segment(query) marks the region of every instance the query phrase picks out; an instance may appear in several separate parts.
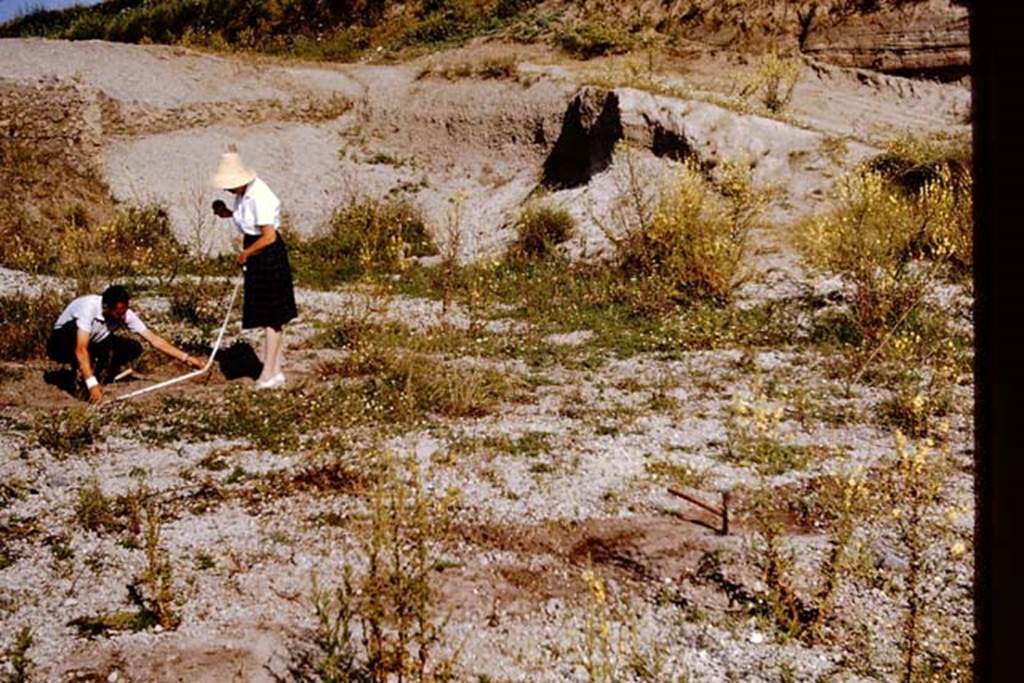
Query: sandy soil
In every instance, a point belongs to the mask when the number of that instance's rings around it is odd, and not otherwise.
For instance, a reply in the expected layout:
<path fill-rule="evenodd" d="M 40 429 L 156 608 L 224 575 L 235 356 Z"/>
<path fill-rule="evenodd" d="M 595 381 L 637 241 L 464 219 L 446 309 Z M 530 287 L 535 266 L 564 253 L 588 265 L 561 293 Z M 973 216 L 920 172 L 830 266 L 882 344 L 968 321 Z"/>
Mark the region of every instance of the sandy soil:
<path fill-rule="evenodd" d="M 581 635 L 596 609 L 580 577 L 591 563 L 633 615 L 614 628 L 644 662 L 661 662 L 663 673 L 646 680 L 889 680 L 896 677 L 898 605 L 881 590 L 850 582 L 837 598 L 848 620 L 875 624 L 876 630 L 810 646 L 780 634 L 736 605 L 723 586 L 762 591 L 749 502 L 739 492 L 730 536 L 717 534 L 717 520 L 668 492 L 667 465 L 702 473 L 696 494 L 713 503 L 724 490 L 743 492 L 766 484 L 793 497 L 795 507 L 823 476 L 892 459 L 893 435 L 872 418 L 888 394 L 864 383 L 844 393 L 826 354 L 797 350 L 721 350 L 607 359 L 594 370 L 581 363 L 533 369 L 515 360 L 497 366 L 531 385 L 528 395 L 483 418 L 443 420 L 390 436 L 384 445 L 420 461 L 428 490 L 459 492 L 455 529 L 442 545 L 446 561 L 435 576 L 443 610 L 451 615 L 443 651 L 461 650 L 457 680 L 534 681 L 588 680 L 580 662 Z M 50 364 L 34 362 L 0 367 L 0 470 L 6 563 L 0 570 L 0 642 L 9 643 L 17 629 L 30 625 L 36 641 L 29 652 L 41 680 L 267 681 L 294 678 L 317 625 L 309 598 L 312 573 L 326 586 L 339 581 L 344 563 L 359 563 L 355 537 L 366 509 L 359 492 L 299 483 L 279 494 L 257 486 L 313 468 L 308 452 L 272 452 L 216 435 L 152 446 L 122 423 L 108 422 L 95 445 L 65 454 L 38 445 L 33 426 L 76 401 L 42 379 Z M 307 234 L 320 228 L 338 205 L 352 197 L 397 191 L 420 203 L 442 243 L 458 203 L 466 258 L 498 254 L 512 237 L 511 222 L 538 184 L 576 97 L 608 102 L 606 90 L 583 89 L 597 71 L 619 77 L 621 59 L 578 64 L 530 48 L 515 80 L 420 78 L 425 67 L 517 53 L 511 45 L 459 51 L 400 66 L 286 64 L 201 54 L 179 48 L 0 40 L 0 75 L 27 86 L 51 77 L 74 84 L 90 108 L 98 163 L 115 196 L 124 201 L 154 200 L 169 206 L 177 235 L 197 249 L 222 249 L 228 238 L 198 212 L 216 195 L 202 185 L 219 152 L 233 143 L 284 200 L 291 224 Z M 822 203 L 833 180 L 891 136 L 962 127 L 970 93 L 965 83 L 928 83 L 809 63 L 782 120 L 721 107 L 743 75 L 740 57 L 703 53 L 662 67 L 659 92 L 623 86 L 613 89 L 623 133 L 654 171 L 672 163 L 652 150 L 654 129 L 673 130 L 703 161 L 750 160 L 757 180 L 784 190 L 751 253 L 755 280 L 745 295 L 752 303 L 830 286 L 802 269 L 786 239 L 791 221 Z M 154 627 L 92 639 L 78 635 L 69 620 L 130 607 L 127 587 L 145 566 L 144 552 L 120 533 L 85 530 L 76 521 L 80 489 L 95 477 L 107 497 L 125 494 L 143 477 L 165 511 L 161 537 L 173 565 L 175 607 L 182 624 L 171 633 Z M 786 442 L 818 449 L 812 465 L 766 478 L 724 456 L 728 414 L 737 400 L 753 401 L 765 386 L 780 387 L 846 411 L 852 419 L 800 418 L 788 404 L 781 428 Z M 317 385 L 319 364 L 338 352 L 308 345 L 322 322 L 355 316 L 369 305 L 359 291 L 299 291 L 300 320 L 288 330 L 289 393 Z M 574 253 L 599 254 L 604 233 L 593 222 L 615 193 L 625 162 L 618 154 L 580 186 L 552 194 L 582 222 Z M 972 382 L 957 385 L 948 443 L 956 469 L 950 495 L 965 535 L 971 525 Z M 378 314 L 424 329 L 469 325 L 466 314 L 430 300 L 397 298 Z M 820 519 L 809 512 L 787 521 L 798 568 L 814 567 L 829 547 Z M 213 371 L 206 379 L 177 388 L 168 395 L 210 406 L 251 383 Z M 970 632 L 970 565 L 954 567 L 946 621 Z M 899 562 L 885 528 L 861 530 L 870 562 Z M 72 285 L 2 270 L 3 294 Z M 163 334 L 189 334 L 162 314 L 167 301 L 153 296 L 137 304 Z M 529 455 L 486 445 L 489 439 L 517 440 L 540 433 L 545 445 Z M 144 376 L 111 394 L 178 373 L 175 365 L 153 362 Z M 168 407 L 161 395 L 131 405 L 142 423 Z M 821 152 L 824 140 L 844 139 L 849 153 L 838 160 Z M 719 557 L 723 573 L 714 581 L 697 570 L 708 557 Z M 358 458 L 365 435 L 354 431 L 345 458 Z M 664 95 L 669 86 L 691 88 L 692 99 Z M 587 330 L 551 342 L 585 344 Z M 231 325 L 232 339 L 260 341 Z M 954 304 L 969 307 L 969 296 L 955 291 Z"/>

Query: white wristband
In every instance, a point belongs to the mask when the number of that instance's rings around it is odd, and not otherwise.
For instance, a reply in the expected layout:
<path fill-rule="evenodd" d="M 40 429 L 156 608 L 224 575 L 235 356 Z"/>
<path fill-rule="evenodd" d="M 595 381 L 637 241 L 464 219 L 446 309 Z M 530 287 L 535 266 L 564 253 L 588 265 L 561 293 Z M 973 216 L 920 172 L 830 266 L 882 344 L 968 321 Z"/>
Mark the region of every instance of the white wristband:
<path fill-rule="evenodd" d="M 91 389 L 98 386 L 98 382 L 94 375 L 85 379 L 85 384 L 88 389 Z"/>

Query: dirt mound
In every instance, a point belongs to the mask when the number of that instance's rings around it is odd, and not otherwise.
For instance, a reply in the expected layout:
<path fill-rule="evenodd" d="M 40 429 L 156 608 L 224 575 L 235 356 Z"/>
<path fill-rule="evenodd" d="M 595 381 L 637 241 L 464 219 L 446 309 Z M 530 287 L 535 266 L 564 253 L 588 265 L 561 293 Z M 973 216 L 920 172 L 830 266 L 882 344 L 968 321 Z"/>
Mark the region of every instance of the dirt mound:
<path fill-rule="evenodd" d="M 0 184 L 4 189 L 7 206 L 0 223 L 0 232 L 16 229 L 22 219 L 50 224 L 66 219 L 65 212 L 72 207 L 79 207 L 80 220 L 101 220 L 111 214 L 109 191 L 97 168 L 96 156 L 102 145 L 95 101 L 76 83 L 47 76 L 23 80 L 0 78 Z"/>
<path fill-rule="evenodd" d="M 554 200 L 570 210 L 582 227 L 574 255 L 598 253 L 607 240 L 594 223 L 616 192 L 614 144 L 622 139 L 648 152 L 655 175 L 673 161 L 693 156 L 708 168 L 725 161 L 749 161 L 758 182 L 783 186 L 787 194 L 771 218 L 785 221 L 813 207 L 838 173 L 871 151 L 861 140 L 922 128 L 949 130 L 970 104 L 966 86 L 929 83 L 813 63 L 803 70 L 786 117 L 764 118 L 727 103 L 736 99 L 737 78 L 757 67 L 748 58 L 707 53 L 667 64 L 655 80 L 632 87 L 587 87 L 599 62 L 547 64 L 519 62 L 517 47 L 492 44 L 478 55 L 468 49 L 406 65 L 297 65 L 209 55 L 179 48 L 7 39 L 0 60 L 4 74 L 4 111 L 36 111 L 19 103 L 28 98 L 47 111 L 28 117 L 43 126 L 55 145 L 49 156 L 78 168 L 95 168 L 95 183 L 78 177 L 65 185 L 89 203 L 107 207 L 113 200 L 165 205 L 177 237 L 197 251 L 228 249 L 232 231 L 213 222 L 206 207 L 218 193 L 205 186 L 218 152 L 234 144 L 283 199 L 287 222 L 302 235 L 321 230 L 337 207 L 356 197 L 403 196 L 421 209 L 441 248 L 457 238 L 463 259 L 499 254 L 514 237 L 512 228 L 524 203 L 542 186 L 556 190 Z M 501 79 L 474 76 L 481 60 L 508 59 L 513 66 Z M 465 65 L 466 77 L 444 77 L 430 67 L 440 60 Z M 821 153 L 830 138 L 837 138 L 845 157 Z M 3 116 L 24 137 L 28 123 Z M 528 53 L 539 62 L 550 59 L 534 46 Z M 46 185 L 33 185 L 37 203 L 41 204 Z M 619 68 L 613 59 L 603 62 L 610 71 Z"/>

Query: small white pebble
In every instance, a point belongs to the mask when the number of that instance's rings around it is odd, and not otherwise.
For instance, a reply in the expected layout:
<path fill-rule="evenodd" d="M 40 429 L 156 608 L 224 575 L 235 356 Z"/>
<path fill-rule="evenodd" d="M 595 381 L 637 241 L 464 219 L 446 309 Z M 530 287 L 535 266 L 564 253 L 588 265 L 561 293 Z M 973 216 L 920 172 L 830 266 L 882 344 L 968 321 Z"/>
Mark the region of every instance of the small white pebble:
<path fill-rule="evenodd" d="M 108 683 L 116 683 L 119 679 L 119 672 L 115 670 L 110 673 L 107 678 Z"/>
<path fill-rule="evenodd" d="M 78 604 L 78 603 L 77 599 L 72 598 L 68 598 L 63 602 L 63 606 L 68 607 L 74 606 Z"/>
<path fill-rule="evenodd" d="M 761 644 L 764 640 L 764 635 L 759 632 L 755 631 L 750 634 L 749 641 L 755 644 Z"/>

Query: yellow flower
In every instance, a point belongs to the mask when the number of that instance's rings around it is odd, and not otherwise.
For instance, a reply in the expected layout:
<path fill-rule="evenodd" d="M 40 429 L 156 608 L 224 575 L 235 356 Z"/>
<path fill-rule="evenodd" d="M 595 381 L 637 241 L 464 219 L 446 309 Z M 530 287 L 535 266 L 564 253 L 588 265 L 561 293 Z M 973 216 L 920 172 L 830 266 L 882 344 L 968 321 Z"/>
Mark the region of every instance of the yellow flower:
<path fill-rule="evenodd" d="M 954 558 L 958 558 L 964 554 L 966 550 L 965 543 L 958 541 L 951 546 L 950 552 Z"/>

